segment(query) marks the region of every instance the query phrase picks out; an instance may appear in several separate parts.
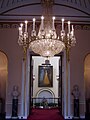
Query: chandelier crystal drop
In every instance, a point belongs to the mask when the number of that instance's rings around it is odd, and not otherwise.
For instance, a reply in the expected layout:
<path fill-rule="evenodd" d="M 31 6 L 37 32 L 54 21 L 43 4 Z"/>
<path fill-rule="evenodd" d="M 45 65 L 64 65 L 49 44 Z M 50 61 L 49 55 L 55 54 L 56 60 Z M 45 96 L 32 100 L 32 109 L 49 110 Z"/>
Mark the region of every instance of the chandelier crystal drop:
<path fill-rule="evenodd" d="M 45 6 L 44 5 L 44 9 L 46 7 L 45 18 L 44 17 L 43 15 L 41 18 L 41 22 L 40 27 L 38 33 L 35 28 L 36 25 L 35 25 L 36 20 L 37 19 L 33 18 L 33 25 L 32 30 L 30 36 L 28 34 L 28 29 L 26 28 L 28 28 L 27 24 L 28 26 L 28 21 L 25 21 L 25 25 L 21 24 L 19 28 L 19 36 L 18 41 L 19 45 L 21 45 L 24 49 L 28 50 L 27 49 L 33 50 L 32 51 L 35 53 L 45 57 L 50 57 L 54 56 L 54 55 L 59 53 L 65 49 L 65 48 L 69 48 L 70 50 L 71 46 L 74 46 L 76 42 L 76 39 L 75 38 L 73 25 L 72 24 L 72 28 L 71 30 L 70 21 L 68 21 L 68 31 L 66 34 L 64 27 L 64 19 L 61 20 L 62 24 L 62 28 L 60 34 L 61 35 L 57 35 L 57 32 L 55 28 L 55 17 L 51 17 L 50 13 L 49 12 L 50 7 L 49 6 L 50 4 L 50 3 L 48 4 L 49 0 L 44 0 L 43 4 L 47 6 Z M 48 6 L 49 8 L 48 8 L 47 7 Z"/>

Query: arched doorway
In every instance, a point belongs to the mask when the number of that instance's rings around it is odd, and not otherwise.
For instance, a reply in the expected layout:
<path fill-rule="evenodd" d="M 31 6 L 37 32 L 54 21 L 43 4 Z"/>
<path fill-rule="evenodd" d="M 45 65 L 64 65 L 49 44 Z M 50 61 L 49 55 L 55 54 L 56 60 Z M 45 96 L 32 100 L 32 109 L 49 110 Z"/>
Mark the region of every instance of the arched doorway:
<path fill-rule="evenodd" d="M 6 99 L 6 88 L 7 76 L 8 72 L 7 68 L 8 64 L 7 56 L 1 51 L 0 52 L 0 113 L 5 113 L 5 105 L 6 101 L 5 103 Z"/>
<path fill-rule="evenodd" d="M 90 117 L 90 54 L 89 54 L 85 57 L 84 66 L 84 73 L 85 87 L 85 93 L 86 107 L 86 117 Z"/>
<path fill-rule="evenodd" d="M 38 91 L 42 90 L 40 94 L 39 93 L 39 98 L 40 100 L 42 95 L 42 99 L 44 94 L 45 95 L 44 98 L 45 96 L 48 97 L 50 96 L 52 92 L 51 92 L 52 90 L 54 94 L 52 94 L 52 98 L 49 98 L 56 101 L 57 101 L 57 102 L 59 106 L 60 112 L 62 109 L 62 56 L 61 54 L 49 59 L 51 67 L 52 65 L 53 67 L 53 83 L 52 81 L 53 85 L 51 86 L 39 86 L 39 67 L 45 65 L 45 61 L 46 59 L 40 56 L 32 54 L 30 54 L 30 84 L 29 88 L 30 86 L 29 97 L 29 113 L 31 113 L 33 103 L 33 99 L 35 102 L 35 99 L 39 99 L 38 98 L 36 98 Z"/>
<path fill-rule="evenodd" d="M 55 100 L 52 98 L 55 98 L 55 95 L 52 90 L 51 90 L 47 88 L 45 89 L 46 88 L 42 89 L 41 89 L 37 92 L 36 97 L 37 98 L 40 98 L 39 101 L 41 104 L 43 100 L 46 100 L 48 104 L 48 107 L 50 103 L 53 103 L 53 105 Z M 37 99 L 37 100 L 38 100 L 39 99 Z"/>
<path fill-rule="evenodd" d="M 52 93 L 54 92 L 48 89 L 42 89 L 38 91 L 36 97 L 42 97 L 43 98 L 44 97 L 51 98 L 55 97 L 54 93 Z"/>

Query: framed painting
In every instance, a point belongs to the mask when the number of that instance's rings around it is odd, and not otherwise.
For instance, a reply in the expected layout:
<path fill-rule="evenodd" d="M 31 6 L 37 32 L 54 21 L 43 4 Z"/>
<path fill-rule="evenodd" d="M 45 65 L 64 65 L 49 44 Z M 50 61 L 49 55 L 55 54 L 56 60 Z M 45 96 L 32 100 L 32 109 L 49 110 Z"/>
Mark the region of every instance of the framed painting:
<path fill-rule="evenodd" d="M 53 66 L 49 65 L 41 65 L 43 66 L 39 66 L 38 72 L 39 70 L 38 79 L 38 87 L 53 87 Z"/>

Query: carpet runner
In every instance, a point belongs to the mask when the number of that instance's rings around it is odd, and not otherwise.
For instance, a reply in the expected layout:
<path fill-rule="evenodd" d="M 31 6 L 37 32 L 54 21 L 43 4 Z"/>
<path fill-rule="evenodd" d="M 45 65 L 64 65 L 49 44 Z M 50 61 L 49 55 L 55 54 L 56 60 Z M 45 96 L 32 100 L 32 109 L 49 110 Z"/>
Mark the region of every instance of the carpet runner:
<path fill-rule="evenodd" d="M 32 110 L 32 114 L 29 116 L 28 116 L 27 120 L 64 120 L 63 116 L 61 115 L 59 110 L 55 108 L 56 109 L 42 109 L 38 108 L 40 109 L 34 109 Z"/>

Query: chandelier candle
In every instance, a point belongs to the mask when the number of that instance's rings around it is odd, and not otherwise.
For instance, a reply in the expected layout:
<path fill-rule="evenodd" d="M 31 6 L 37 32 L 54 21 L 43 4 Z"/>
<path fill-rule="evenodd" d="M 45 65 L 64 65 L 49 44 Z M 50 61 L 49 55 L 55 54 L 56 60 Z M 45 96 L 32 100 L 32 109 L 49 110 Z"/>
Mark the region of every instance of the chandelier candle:
<path fill-rule="evenodd" d="M 64 31 L 64 19 L 62 19 L 62 31 Z"/>
<path fill-rule="evenodd" d="M 22 30 L 23 24 L 20 24 L 19 31 L 19 35 L 22 35 Z"/>
<path fill-rule="evenodd" d="M 27 34 L 27 25 L 28 21 L 25 21 L 25 31 Z"/>
<path fill-rule="evenodd" d="M 33 18 L 33 31 L 35 31 L 35 18 Z"/>
<path fill-rule="evenodd" d="M 74 35 L 74 29 L 72 24 L 72 33 L 71 31 L 72 35 L 73 37 Z"/>
<path fill-rule="evenodd" d="M 51 18 L 53 19 L 52 26 L 52 30 L 55 30 L 54 21 L 55 21 L 55 17 Z"/>
<path fill-rule="evenodd" d="M 68 32 L 70 35 L 70 21 L 68 21 Z"/>
<path fill-rule="evenodd" d="M 44 25 L 43 20 L 44 22 L 44 17 L 42 15 L 41 20 L 41 29 L 43 30 L 44 29 Z"/>

